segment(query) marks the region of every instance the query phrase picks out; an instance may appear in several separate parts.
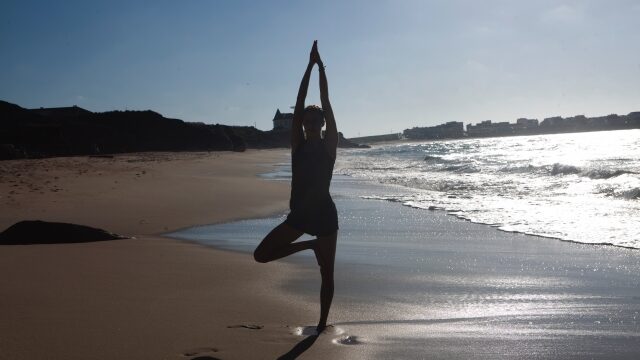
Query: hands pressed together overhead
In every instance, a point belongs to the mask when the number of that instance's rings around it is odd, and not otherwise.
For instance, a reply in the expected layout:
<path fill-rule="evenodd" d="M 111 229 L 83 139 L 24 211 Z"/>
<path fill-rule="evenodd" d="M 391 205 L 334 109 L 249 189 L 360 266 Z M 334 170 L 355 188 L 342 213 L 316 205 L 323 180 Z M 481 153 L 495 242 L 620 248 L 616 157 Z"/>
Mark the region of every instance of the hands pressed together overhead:
<path fill-rule="evenodd" d="M 322 61 L 319 54 L 317 46 L 317 40 L 315 40 L 312 47 L 310 55 L 310 64 L 317 64 L 321 67 L 323 67 Z"/>

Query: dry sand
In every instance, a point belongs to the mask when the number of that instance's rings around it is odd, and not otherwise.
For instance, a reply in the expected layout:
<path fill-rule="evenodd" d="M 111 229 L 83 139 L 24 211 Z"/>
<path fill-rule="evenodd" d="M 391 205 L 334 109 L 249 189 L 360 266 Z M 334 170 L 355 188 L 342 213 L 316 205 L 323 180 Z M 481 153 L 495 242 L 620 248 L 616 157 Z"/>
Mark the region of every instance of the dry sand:
<path fill-rule="evenodd" d="M 312 325 L 317 319 L 317 304 L 304 303 L 281 290 L 294 265 L 284 263 L 256 264 L 249 255 L 222 251 L 157 236 L 164 232 L 190 226 L 265 215 L 287 209 L 289 190 L 288 183 L 259 180 L 256 174 L 268 171 L 270 166 L 288 159 L 284 149 L 241 153 L 152 153 L 123 155 L 112 158 L 77 157 L 0 162 L 0 230 L 18 221 L 29 219 L 69 222 L 98 227 L 124 235 L 134 235 L 135 239 L 75 244 L 0 246 L 0 359 L 273 359 L 291 350 L 305 338 L 292 334 L 297 325 Z M 321 336 L 303 356 L 310 359 L 352 357 L 354 350 L 332 344 L 330 337 Z M 237 325 L 261 325 L 263 329 L 251 329 Z"/>
<path fill-rule="evenodd" d="M 288 208 L 289 187 L 284 183 L 260 181 L 255 175 L 269 170 L 277 162 L 287 161 L 286 150 L 266 150 L 241 153 L 146 153 L 116 156 L 109 158 L 74 157 L 34 160 L 0 161 L 0 204 L 4 210 L 0 215 L 0 228 L 4 229 L 18 220 L 33 219 L 71 222 L 104 228 L 113 232 L 129 235 L 157 234 L 188 226 L 263 215 Z"/>

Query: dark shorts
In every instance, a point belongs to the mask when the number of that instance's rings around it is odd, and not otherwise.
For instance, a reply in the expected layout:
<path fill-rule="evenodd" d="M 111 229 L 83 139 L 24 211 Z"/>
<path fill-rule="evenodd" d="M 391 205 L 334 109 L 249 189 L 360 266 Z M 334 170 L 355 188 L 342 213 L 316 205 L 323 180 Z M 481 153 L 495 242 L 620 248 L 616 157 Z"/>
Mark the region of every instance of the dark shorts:
<path fill-rule="evenodd" d="M 285 223 L 294 228 L 305 233 L 315 236 L 326 236 L 334 234 L 339 229 L 337 211 L 335 205 L 331 199 L 325 203 L 320 205 L 306 207 L 301 209 L 292 209 L 285 221 Z"/>

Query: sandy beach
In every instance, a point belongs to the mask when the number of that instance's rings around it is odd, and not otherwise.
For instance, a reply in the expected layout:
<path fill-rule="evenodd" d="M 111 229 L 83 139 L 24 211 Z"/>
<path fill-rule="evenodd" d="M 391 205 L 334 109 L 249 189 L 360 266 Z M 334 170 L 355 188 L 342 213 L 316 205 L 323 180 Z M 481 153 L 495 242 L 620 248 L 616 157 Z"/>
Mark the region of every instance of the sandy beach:
<path fill-rule="evenodd" d="M 289 160 L 284 149 L 241 153 L 156 153 L 123 155 L 112 158 L 79 157 L 0 162 L 0 193 L 2 229 L 22 219 L 63 221 L 99 227 L 133 239 L 72 244 L 0 246 L 0 318 L 0 359 L 287 359 L 301 353 L 303 359 L 466 359 L 563 358 L 634 359 L 638 353 L 640 297 L 637 288 L 640 262 L 636 249 L 579 244 L 500 231 L 492 227 L 461 220 L 442 211 L 415 210 L 397 202 L 366 199 L 370 194 L 404 192 L 408 189 L 364 182 L 351 177 L 333 176 L 332 193 L 340 211 L 341 227 L 336 262 L 336 294 L 329 321 L 332 326 L 320 338 L 308 337 L 306 330 L 317 322 L 319 275 L 310 251 L 265 265 L 254 263 L 251 252 L 262 236 L 280 221 L 288 206 L 288 181 L 266 181 L 256 175 L 269 172 L 287 176 L 282 164 Z"/>
<path fill-rule="evenodd" d="M 289 188 L 287 183 L 264 181 L 256 176 L 274 164 L 288 160 L 285 149 L 239 153 L 152 153 L 119 155 L 112 158 L 74 157 L 0 162 L 0 229 L 23 219 L 68 222 L 92 226 L 136 238 L 132 239 L 74 244 L 37 245 L 7 245 L 0 247 L 0 269 L 4 274 L 0 282 L 0 359 L 272 359 L 287 353 L 304 338 L 293 334 L 295 326 L 313 324 L 317 319 L 317 306 L 286 297 L 278 291 L 295 265 L 279 262 L 263 266 L 254 263 L 252 257 L 161 237 L 157 234 L 190 226 L 266 215 L 287 209 Z M 305 358 L 339 358 L 349 353 L 320 338 L 306 354 Z"/>
<path fill-rule="evenodd" d="M 260 181 L 255 175 L 267 171 L 277 162 L 286 161 L 284 149 L 241 153 L 222 152 L 202 153 L 145 153 L 116 156 L 112 158 L 88 157 L 68 157 L 27 160 L 13 160 L 0 162 L 0 202 L 5 210 L 0 215 L 0 228 L 5 228 L 19 220 L 32 219 L 69 222 L 105 228 L 110 231 L 127 235 L 141 235 L 158 234 L 188 226 L 263 215 L 288 208 L 289 189 L 286 184 Z"/>

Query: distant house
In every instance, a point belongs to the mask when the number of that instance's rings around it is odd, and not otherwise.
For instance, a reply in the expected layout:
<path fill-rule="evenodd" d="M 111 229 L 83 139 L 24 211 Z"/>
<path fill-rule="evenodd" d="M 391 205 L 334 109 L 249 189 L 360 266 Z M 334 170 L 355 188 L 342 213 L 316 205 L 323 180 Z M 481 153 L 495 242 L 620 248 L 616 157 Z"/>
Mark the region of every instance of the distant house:
<path fill-rule="evenodd" d="M 30 111 L 39 115 L 47 117 L 64 118 L 77 118 L 86 115 L 92 114 L 92 112 L 74 105 L 70 107 L 64 107 L 44 108 L 42 107 L 34 109 L 30 109 Z"/>
<path fill-rule="evenodd" d="M 293 113 L 281 113 L 278 108 L 273 119 L 273 130 L 291 130 L 292 126 L 293 118 Z"/>

